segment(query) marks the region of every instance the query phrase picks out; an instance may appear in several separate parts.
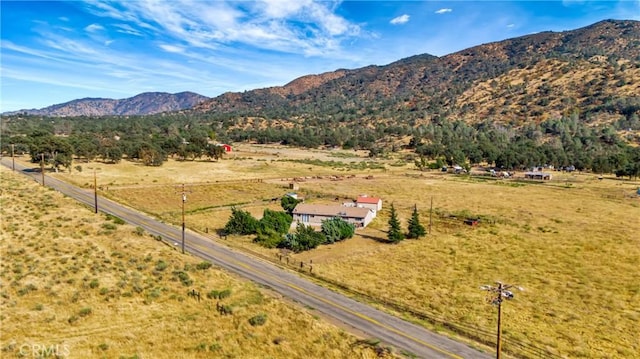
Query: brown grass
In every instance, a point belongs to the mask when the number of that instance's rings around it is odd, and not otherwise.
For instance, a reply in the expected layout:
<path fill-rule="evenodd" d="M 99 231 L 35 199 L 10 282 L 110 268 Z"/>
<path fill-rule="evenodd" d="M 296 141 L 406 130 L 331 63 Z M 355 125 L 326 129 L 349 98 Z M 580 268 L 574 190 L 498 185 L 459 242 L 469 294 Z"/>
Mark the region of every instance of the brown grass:
<path fill-rule="evenodd" d="M 216 268 L 198 269 L 199 260 L 179 253 L 146 235 L 138 235 L 132 226 L 118 224 L 102 215 L 94 215 L 84 207 L 19 175 L 12 173 L 3 167 L 0 171 L 2 182 L 0 201 L 2 219 L 0 279 L 0 315 L 1 325 L 0 340 L 3 358 L 37 355 L 56 347 L 60 355 L 75 358 L 103 357 L 196 358 L 223 357 L 261 358 L 268 357 L 376 358 L 376 351 L 366 345 L 357 344 L 357 338 L 322 320 L 313 313 L 286 302 L 247 282 Z M 231 290 L 231 296 L 218 301 L 233 308 L 233 315 L 221 315 L 216 309 L 216 300 L 207 298 L 206 294 L 213 290 Z M 266 323 L 261 326 L 251 326 L 249 319 L 260 314 L 266 314 Z M 187 295 L 190 290 L 200 291 L 201 302 Z"/>
<path fill-rule="evenodd" d="M 109 187 L 105 193 L 179 224 L 180 198 L 171 188 L 187 177 L 194 186 L 187 207 L 187 227 L 200 230 L 221 228 L 230 216 L 229 205 L 238 204 L 259 218 L 264 208 L 278 209 L 280 204 L 264 200 L 285 194 L 292 176 L 308 176 L 297 191 L 310 202 L 339 202 L 363 193 L 382 197 L 385 208 L 371 225 L 345 242 L 290 256 L 296 262 L 313 260 L 315 274 L 373 296 L 399 303 L 450 321 L 493 332 L 496 324 L 496 310 L 486 302 L 485 293 L 477 287 L 499 280 L 523 286 L 526 290 L 504 305 L 504 337 L 534 344 L 567 357 L 597 358 L 616 357 L 634 358 L 640 351 L 637 324 L 640 319 L 640 236 L 640 203 L 635 191 L 640 183 L 607 178 L 599 181 L 595 175 L 554 173 L 554 180 L 546 183 L 459 177 L 435 172 L 420 173 L 408 166 L 394 166 L 395 160 L 386 160 L 386 170 L 350 170 L 283 161 L 289 155 L 284 148 L 246 147 L 244 151 L 217 163 L 194 163 L 178 180 L 173 174 L 187 170 L 184 163 L 170 162 L 161 167 L 146 170 L 167 185 L 163 192 L 151 185 Z M 430 201 L 433 197 L 434 214 L 432 234 L 418 241 L 406 241 L 398 245 L 385 244 L 389 204 L 394 202 L 404 228 L 415 203 L 418 207 L 423 225 L 428 226 Z M 250 237 L 231 237 L 225 242 L 276 259 L 277 251 L 254 246 Z M 316 158 L 326 161 L 361 161 L 365 158 L 336 157 L 330 152 L 314 151 L 305 153 L 295 150 L 291 156 L 295 158 Z M 119 182 L 131 183 L 137 180 L 119 167 L 131 168 L 131 163 L 115 166 L 103 166 L 104 176 L 119 176 Z M 240 180 L 263 178 L 263 181 L 221 182 L 229 177 L 215 175 L 204 185 L 201 172 L 217 173 L 218 166 L 222 173 L 237 173 Z M 462 224 L 465 217 L 481 217 L 480 225 L 474 228 Z M 341 180 L 331 180 L 326 174 L 355 175 Z M 73 173 L 64 177 L 74 179 L 80 175 Z"/>

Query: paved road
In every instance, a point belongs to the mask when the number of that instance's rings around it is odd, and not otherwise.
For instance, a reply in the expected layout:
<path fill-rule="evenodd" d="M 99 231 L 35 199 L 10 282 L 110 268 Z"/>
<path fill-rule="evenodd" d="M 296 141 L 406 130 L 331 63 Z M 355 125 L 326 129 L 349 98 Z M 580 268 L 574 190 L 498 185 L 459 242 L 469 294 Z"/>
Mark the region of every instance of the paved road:
<path fill-rule="evenodd" d="M 394 346 L 422 358 L 488 358 L 493 357 L 466 345 L 430 331 L 320 286 L 264 260 L 236 251 L 205 237 L 187 230 L 185 234 L 185 250 L 189 253 L 209 261 L 216 265 L 270 288 L 285 296 L 325 314 L 365 334 L 371 338 L 377 338 L 386 344 Z M 142 213 L 101 197 L 98 200 L 99 210 L 116 216 L 135 226 L 141 227 L 151 234 L 162 236 L 163 240 L 180 247 L 182 240 L 182 229 L 174 226 L 165 224 Z M 66 195 L 94 208 L 94 191 L 82 189 L 51 177 L 45 175 L 45 184 Z M 16 163 L 16 170 L 41 182 L 41 173 L 24 167 Z M 1 163 L 11 169 L 11 159 L 3 158 Z"/>

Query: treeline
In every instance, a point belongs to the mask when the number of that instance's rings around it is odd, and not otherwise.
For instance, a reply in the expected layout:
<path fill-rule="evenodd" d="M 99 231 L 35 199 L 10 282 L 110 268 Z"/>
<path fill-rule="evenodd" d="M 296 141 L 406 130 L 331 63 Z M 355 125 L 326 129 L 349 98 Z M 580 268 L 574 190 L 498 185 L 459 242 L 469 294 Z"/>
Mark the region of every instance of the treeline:
<path fill-rule="evenodd" d="M 235 117 L 228 114 L 208 114 L 188 115 L 180 113 L 132 117 L 112 117 L 42 118 L 38 116 L 17 116 L 3 117 L 2 153 L 9 154 L 11 143 L 18 152 L 30 153 L 36 162 L 42 159 L 55 166 L 69 167 L 72 158 L 117 162 L 124 158 L 159 167 L 169 156 L 188 161 L 204 157 L 217 160 L 225 153 L 221 147 L 211 144 L 219 142 L 243 142 L 274 143 L 311 148 L 324 146 L 369 150 L 372 157 L 409 148 L 416 154 L 407 161 L 415 161 L 421 167 L 435 161 L 470 166 L 483 163 L 506 169 L 521 169 L 545 165 L 560 167 L 574 166 L 577 170 L 588 170 L 598 173 L 615 173 L 621 176 L 637 177 L 640 173 L 640 147 L 630 145 L 617 135 L 620 129 L 640 131 L 640 102 L 633 100 L 610 102 L 601 109 L 623 113 L 621 119 L 610 125 L 588 126 L 591 117 L 573 113 L 561 118 L 538 122 L 531 122 L 519 127 L 485 121 L 473 124 L 444 118 L 437 118 L 426 123 L 399 115 L 399 119 L 382 122 L 372 120 L 375 126 L 368 125 L 370 117 L 348 122 L 338 116 L 312 116 L 289 119 Z"/>
<path fill-rule="evenodd" d="M 70 168 L 74 159 L 82 161 L 100 160 L 106 163 L 117 163 L 124 159 L 140 162 L 149 166 L 160 166 L 170 157 L 182 160 L 192 160 L 204 158 L 217 161 L 225 154 L 224 148 L 217 143 L 215 133 L 209 127 L 196 124 L 188 120 L 176 121 L 172 118 L 152 117 L 114 117 L 42 118 L 38 116 L 15 117 L 3 118 L 2 152 L 6 155 L 13 151 L 17 154 L 29 153 L 34 163 L 43 161 L 57 170 L 61 168 Z"/>

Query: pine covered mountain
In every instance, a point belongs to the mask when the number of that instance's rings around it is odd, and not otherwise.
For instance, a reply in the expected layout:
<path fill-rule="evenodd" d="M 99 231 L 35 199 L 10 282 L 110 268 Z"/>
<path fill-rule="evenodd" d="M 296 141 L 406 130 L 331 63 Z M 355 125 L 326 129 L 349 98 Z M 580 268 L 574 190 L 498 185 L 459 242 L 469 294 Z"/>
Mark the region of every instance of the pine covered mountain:
<path fill-rule="evenodd" d="M 260 89 L 238 93 L 227 93 L 200 103 L 192 111 L 239 118 L 252 118 L 253 125 L 261 119 L 278 119 L 283 127 L 292 122 L 309 124 L 336 121 L 339 125 L 418 124 L 447 119 L 461 119 L 468 123 L 487 121 L 515 126 L 573 115 L 593 124 L 612 123 L 626 116 L 636 121 L 640 110 L 640 21 L 606 20 L 577 30 L 558 32 L 544 32 L 481 45 L 441 57 L 425 54 L 403 59 L 385 66 L 374 66 L 301 77 L 283 86 Z"/>
<path fill-rule="evenodd" d="M 26 113 L 32 115 L 53 116 L 51 117 L 66 116 L 94 116 L 117 115 L 143 115 L 176 111 L 191 108 L 209 98 L 192 92 L 182 92 L 174 94 L 159 92 L 146 92 L 127 99 L 85 98 L 79 99 L 64 103 L 50 106 L 41 109 L 23 110 L 13 112 L 15 113 Z"/>

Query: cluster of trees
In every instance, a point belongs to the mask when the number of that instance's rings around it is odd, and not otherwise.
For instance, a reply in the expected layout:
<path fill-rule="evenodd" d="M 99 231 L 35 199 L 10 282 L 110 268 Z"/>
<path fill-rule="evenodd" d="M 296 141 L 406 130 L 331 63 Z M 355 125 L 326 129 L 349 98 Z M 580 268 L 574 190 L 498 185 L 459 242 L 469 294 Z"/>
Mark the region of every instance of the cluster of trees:
<path fill-rule="evenodd" d="M 291 213 L 299 201 L 288 196 L 282 196 L 281 205 L 285 211 L 276 211 L 265 209 L 262 217 L 259 221 L 248 212 L 232 207 L 232 213 L 224 228 L 225 234 L 256 235 L 253 241 L 269 248 L 283 248 L 298 252 L 312 249 L 322 244 L 330 244 L 350 238 L 355 234 L 355 226 L 338 217 L 331 218 L 322 222 L 320 231 L 299 222 L 294 233 L 288 233 L 293 220 Z M 409 220 L 406 233 L 402 231 L 395 207 L 391 203 L 389 225 L 387 236 L 388 242 L 397 243 L 405 239 L 418 239 L 426 235 L 426 231 L 420 220 L 416 205 Z"/>
<path fill-rule="evenodd" d="M 15 116 L 3 117 L 3 131 L 2 152 L 7 153 L 12 142 L 16 149 L 40 157 L 44 154 L 46 162 L 59 167 L 67 167 L 73 157 L 91 160 L 96 158 L 108 162 L 117 162 L 124 158 L 153 166 L 161 165 L 169 157 L 192 160 L 204 157 L 216 160 L 224 154 L 223 149 L 209 143 L 215 140 L 228 143 L 237 142 L 279 143 L 310 148 L 326 146 L 369 150 L 372 157 L 404 149 L 415 151 L 415 156 L 406 160 L 416 162 L 419 168 L 427 168 L 431 163 L 467 166 L 483 163 L 509 170 L 548 165 L 559 167 L 573 166 L 579 170 L 590 170 L 597 173 L 615 173 L 625 176 L 638 176 L 640 172 L 640 147 L 630 145 L 617 134 L 623 130 L 631 134 L 640 130 L 640 97 L 608 100 L 594 109 L 601 113 L 619 113 L 620 119 L 609 125 L 592 125 L 599 115 L 595 113 L 570 112 L 561 117 L 540 122 L 527 121 L 510 124 L 497 124 L 490 119 L 472 124 L 445 116 L 437 116 L 428 121 L 429 113 L 401 112 L 390 114 L 384 122 L 379 118 L 382 114 L 373 110 L 364 115 L 350 111 L 323 113 L 316 112 L 289 118 L 287 113 L 277 114 L 285 117 L 248 117 L 229 114 L 170 114 L 123 117 L 75 117 L 50 119 L 33 116 Z M 410 138 L 409 144 L 398 145 L 400 138 Z M 283 120 L 294 126 L 280 125 Z M 631 143 L 640 139 L 627 138 Z"/>
<path fill-rule="evenodd" d="M 170 157 L 176 157 L 181 160 L 193 160 L 205 157 L 212 160 L 219 160 L 225 152 L 223 147 L 212 143 L 216 133 L 207 127 L 183 125 L 163 121 L 146 117 L 139 117 L 126 122 L 124 118 L 100 118 L 93 119 L 79 118 L 53 119 L 49 121 L 38 121 L 29 116 L 21 121 L 9 120 L 2 143 L 2 152 L 8 153 L 12 150 L 16 153 L 30 153 L 33 162 L 44 161 L 46 165 L 50 165 L 56 168 L 70 168 L 74 159 L 90 161 L 98 159 L 108 163 L 116 163 L 125 158 L 132 161 L 137 161 L 149 166 L 160 166 Z"/>
<path fill-rule="evenodd" d="M 409 239 L 417 239 L 423 237 L 426 233 L 425 227 L 421 225 L 417 208 L 415 205 L 411 217 L 408 222 L 407 233 L 404 233 L 401 228 L 401 224 L 397 216 L 397 213 L 392 202 L 390 210 L 389 229 L 387 233 L 387 238 L 390 243 L 398 243 L 406 238 Z"/>
<path fill-rule="evenodd" d="M 356 227 L 340 218 L 333 218 L 322 222 L 321 231 L 316 231 L 313 227 L 298 223 L 295 233 L 288 233 L 293 219 L 291 215 L 284 211 L 275 211 L 265 208 L 262 219 L 258 220 L 249 213 L 232 207 L 232 213 L 224 228 L 224 232 L 228 234 L 256 235 L 254 241 L 268 248 L 285 248 L 297 252 L 313 249 L 322 244 L 330 244 L 353 237 Z"/>

